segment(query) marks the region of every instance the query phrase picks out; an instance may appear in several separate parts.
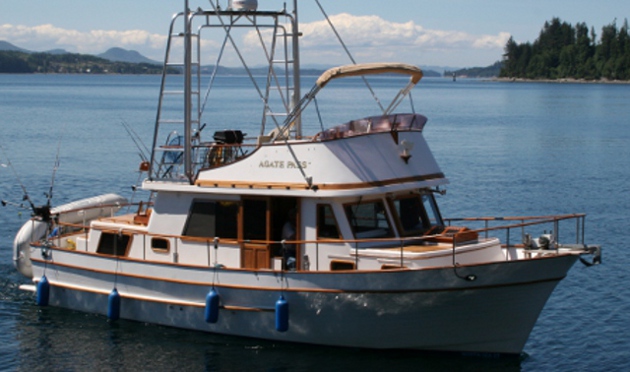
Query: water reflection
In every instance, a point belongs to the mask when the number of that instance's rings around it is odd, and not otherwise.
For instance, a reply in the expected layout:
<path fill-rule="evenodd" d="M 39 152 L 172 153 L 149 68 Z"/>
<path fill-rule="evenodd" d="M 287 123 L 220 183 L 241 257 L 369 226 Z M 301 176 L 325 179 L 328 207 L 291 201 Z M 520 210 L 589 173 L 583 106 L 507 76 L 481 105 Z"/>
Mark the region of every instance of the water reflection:
<path fill-rule="evenodd" d="M 353 370 L 400 370 L 409 369 L 431 371 L 458 370 L 501 371 L 520 370 L 521 358 L 496 359 L 403 351 L 376 351 L 323 347 L 271 342 L 196 332 L 126 321 L 109 321 L 104 317 L 55 308 L 38 308 L 22 298 L 19 302 L 19 319 L 15 324 L 15 340 L 13 354 L 19 356 L 13 367 L 20 370 L 41 370 L 43 365 L 48 370 L 154 370 L 259 371 L 310 371 L 316 369 Z"/>

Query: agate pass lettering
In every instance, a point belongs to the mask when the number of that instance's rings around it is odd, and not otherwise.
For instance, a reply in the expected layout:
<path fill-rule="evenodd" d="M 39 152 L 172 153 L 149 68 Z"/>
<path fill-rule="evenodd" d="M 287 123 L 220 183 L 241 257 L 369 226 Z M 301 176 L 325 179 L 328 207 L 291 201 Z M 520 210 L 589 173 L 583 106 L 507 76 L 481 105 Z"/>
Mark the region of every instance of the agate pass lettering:
<path fill-rule="evenodd" d="M 303 168 L 307 168 L 307 162 L 300 162 L 298 167 L 298 163 L 291 161 L 286 161 L 278 160 L 272 161 L 268 160 L 264 160 L 259 163 L 259 168 L 264 168 L 287 169 L 295 169 L 300 166 Z"/>

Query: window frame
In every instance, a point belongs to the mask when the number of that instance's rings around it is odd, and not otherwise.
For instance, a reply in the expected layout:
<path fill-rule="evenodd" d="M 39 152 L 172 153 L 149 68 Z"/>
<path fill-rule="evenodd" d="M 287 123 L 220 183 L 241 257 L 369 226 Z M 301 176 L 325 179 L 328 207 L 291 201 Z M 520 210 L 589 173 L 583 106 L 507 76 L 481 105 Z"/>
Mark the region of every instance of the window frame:
<path fill-rule="evenodd" d="M 425 235 L 430 232 L 440 230 L 444 228 L 444 223 L 441 214 L 434 197 L 431 192 L 422 192 L 417 193 L 401 195 L 389 199 L 389 206 L 399 233 L 400 237 L 418 236 Z M 419 209 L 418 214 L 422 224 L 422 228 L 410 229 L 405 229 L 403 223 L 399 208 L 396 207 L 396 202 L 405 199 L 416 199 L 419 203 L 418 207 Z M 431 215 L 427 211 L 427 205 L 429 205 L 431 209 Z M 437 219 L 436 223 L 432 223 L 432 216 Z"/>
<path fill-rule="evenodd" d="M 336 214 L 334 213 L 334 209 L 332 204 L 328 203 L 318 203 L 316 206 L 316 219 L 317 223 L 316 230 L 316 236 L 317 240 L 323 240 L 321 241 L 330 240 L 343 240 L 343 236 L 340 229 Z M 325 212 L 323 209 L 327 207 L 330 210 L 334 224 L 334 228 L 336 232 L 337 237 L 332 237 L 324 236 L 320 235 L 320 219 L 325 219 L 325 216 L 321 216 L 320 213 Z M 326 228 L 330 227 L 330 225 L 326 225 Z"/>
<path fill-rule="evenodd" d="M 133 236 L 131 233 L 127 233 L 111 231 L 101 231 L 96 251 L 97 254 L 99 254 L 120 257 L 126 257 L 128 253 L 133 240 Z M 122 239 L 125 246 L 120 253 L 118 247 L 114 248 L 113 246 L 105 246 L 107 241 L 104 239 L 111 239 L 109 238 L 118 239 Z"/>
<path fill-rule="evenodd" d="M 224 239 L 238 239 L 239 216 L 242 202 L 234 200 L 200 199 L 193 199 L 191 203 L 184 227 L 181 234 L 183 237 L 202 238 L 212 238 L 218 237 Z M 218 227 L 228 226 L 224 222 L 231 216 L 231 229 L 219 229 Z M 222 207 L 222 203 L 232 203 L 232 213 L 228 214 L 230 208 Z M 218 230 L 229 231 L 230 235 L 226 234 L 218 235 Z M 196 208 L 203 208 L 203 205 L 213 206 L 206 211 L 202 209 L 197 210 Z"/>
<path fill-rule="evenodd" d="M 152 251 L 162 254 L 167 254 L 170 252 L 170 248 L 171 244 L 170 239 L 162 237 L 151 236 L 151 247 Z M 166 242 L 166 248 L 160 248 L 155 246 L 153 242 L 157 240 Z"/>
<path fill-rule="evenodd" d="M 354 239 L 383 239 L 395 237 L 394 226 L 395 223 L 391 220 L 391 216 L 388 210 L 389 205 L 381 199 L 373 199 L 369 200 L 361 200 L 357 202 L 347 203 L 343 205 L 345 216 L 353 235 Z M 387 228 L 382 228 L 378 226 L 373 229 L 368 229 L 364 231 L 357 231 L 354 223 L 356 220 L 354 211 L 352 211 L 352 216 L 348 213 L 350 208 L 363 205 L 367 205 L 370 204 L 380 204 L 387 224 Z M 374 234 L 374 232 L 378 232 L 380 230 L 384 230 L 385 234 Z M 378 219 L 374 219 L 374 221 L 378 221 Z"/>

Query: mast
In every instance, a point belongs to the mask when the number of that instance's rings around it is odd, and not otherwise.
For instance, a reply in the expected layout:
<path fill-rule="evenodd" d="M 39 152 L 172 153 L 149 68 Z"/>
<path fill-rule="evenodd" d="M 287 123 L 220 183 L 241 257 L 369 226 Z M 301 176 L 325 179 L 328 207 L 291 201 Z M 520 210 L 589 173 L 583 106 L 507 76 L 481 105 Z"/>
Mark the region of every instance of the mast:
<path fill-rule="evenodd" d="M 297 107 L 301 97 L 301 92 L 300 88 L 301 84 L 300 75 L 300 63 L 299 40 L 300 34 L 298 26 L 299 26 L 298 17 L 298 9 L 297 0 L 294 0 L 293 11 L 293 28 L 294 34 L 292 38 L 293 62 L 293 71 L 294 89 L 292 101 L 293 101 L 293 107 Z M 302 138 L 301 114 L 296 119 L 295 125 L 297 138 Z"/>
<path fill-rule="evenodd" d="M 271 118 L 277 128 L 287 124 L 287 133 L 298 138 L 302 136 L 301 117 L 295 114 L 289 123 L 282 123 L 301 100 L 300 75 L 299 26 L 297 16 L 298 0 L 292 0 L 293 11 L 285 5 L 282 10 L 272 11 L 258 10 L 256 0 L 229 3 L 229 8 L 223 11 L 215 0 L 211 0 L 212 10 L 189 10 L 190 0 L 184 0 L 185 9 L 172 17 L 168 35 L 153 140 L 149 179 L 194 183 L 197 171 L 210 167 L 206 155 L 211 143 L 202 142 L 197 131 L 201 131 L 200 120 L 210 92 L 214 85 L 214 72 L 210 79 L 203 104 L 201 102 L 201 52 L 192 49 L 202 45 L 201 30 L 218 30 L 218 35 L 214 33 L 203 35 L 209 38 L 225 33 L 223 45 L 215 51 L 216 66 L 220 65 L 226 45 L 232 48 L 236 56 L 240 60 L 264 106 L 261 124 L 261 136 L 264 132 L 266 119 Z M 259 37 L 260 45 L 269 65 L 266 87 L 261 89 L 231 32 L 238 29 L 255 30 Z M 282 64 L 282 79 L 278 79 L 273 64 Z M 265 45 L 265 30 L 269 30 L 272 38 L 269 45 Z M 183 78 L 178 74 L 169 74 L 169 68 L 178 69 L 184 74 Z M 171 80 L 173 84 L 165 83 L 171 75 L 179 75 Z M 275 59 L 276 49 L 280 50 L 281 57 Z M 279 19 L 289 18 L 279 27 Z M 268 99 L 271 91 L 275 95 L 273 100 Z M 278 48 L 276 38 L 282 43 Z"/>
<path fill-rule="evenodd" d="M 184 169 L 185 175 L 192 184 L 193 180 L 193 175 L 191 149 L 192 132 L 191 119 L 192 99 L 191 95 L 192 91 L 191 82 L 191 72 L 192 54 L 191 49 L 192 45 L 191 40 L 191 31 L 189 7 L 189 1 L 185 0 L 184 21 Z"/>

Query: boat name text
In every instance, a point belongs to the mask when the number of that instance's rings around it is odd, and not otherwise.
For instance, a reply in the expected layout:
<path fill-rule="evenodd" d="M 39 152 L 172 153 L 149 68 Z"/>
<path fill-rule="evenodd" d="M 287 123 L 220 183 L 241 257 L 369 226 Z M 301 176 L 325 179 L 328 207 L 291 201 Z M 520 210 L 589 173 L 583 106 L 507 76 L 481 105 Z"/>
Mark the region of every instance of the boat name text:
<path fill-rule="evenodd" d="M 277 160 L 273 161 L 265 160 L 259 163 L 259 168 L 263 168 L 288 169 L 296 169 L 300 167 L 303 168 L 307 168 L 307 162 L 305 161 L 297 163 L 298 162 L 288 161 Z"/>

